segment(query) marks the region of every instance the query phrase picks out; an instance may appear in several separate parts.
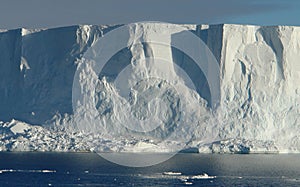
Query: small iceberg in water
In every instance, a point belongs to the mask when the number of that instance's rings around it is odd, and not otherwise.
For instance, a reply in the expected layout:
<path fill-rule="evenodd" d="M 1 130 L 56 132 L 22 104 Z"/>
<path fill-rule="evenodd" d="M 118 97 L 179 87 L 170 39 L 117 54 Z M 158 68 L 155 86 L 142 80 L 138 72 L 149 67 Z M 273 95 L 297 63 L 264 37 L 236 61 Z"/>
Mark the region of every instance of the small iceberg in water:
<path fill-rule="evenodd" d="M 174 172 L 168 171 L 170 172 L 163 172 L 163 175 L 176 176 L 182 175 L 182 173 L 180 172 Z"/>

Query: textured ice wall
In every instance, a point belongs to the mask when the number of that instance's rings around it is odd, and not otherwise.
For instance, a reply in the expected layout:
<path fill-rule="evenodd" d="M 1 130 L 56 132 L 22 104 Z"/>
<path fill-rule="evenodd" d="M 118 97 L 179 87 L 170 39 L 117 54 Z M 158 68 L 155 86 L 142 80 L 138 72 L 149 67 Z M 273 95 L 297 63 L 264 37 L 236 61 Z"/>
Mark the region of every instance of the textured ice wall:
<path fill-rule="evenodd" d="M 21 50 L 22 42 L 21 29 L 14 30 L 1 32 L 0 33 L 0 115 L 2 120 L 6 120 L 9 113 L 12 116 L 16 115 L 16 110 L 17 112 L 19 106 L 18 99 L 21 95 L 19 91 L 22 83 L 22 79 L 20 70 L 19 70 L 21 58 Z"/>
<path fill-rule="evenodd" d="M 201 25 L 188 27 L 205 42 L 220 63 L 221 70 L 221 105 L 218 112 L 219 124 L 217 129 L 220 139 L 241 139 L 274 142 L 280 151 L 300 151 L 300 86 L 299 82 L 300 78 L 300 27 L 278 26 L 266 27 L 242 25 L 228 25 Z M 72 81 L 77 66 L 76 60 L 102 35 L 118 26 L 72 26 L 72 27 L 38 30 L 32 30 L 20 29 L 0 32 L 0 120 L 9 121 L 13 118 L 33 124 L 44 124 L 56 114 L 72 114 Z M 173 49 L 171 53 L 173 61 L 179 61 L 189 64 L 190 59 L 185 55 Z M 205 83 L 199 93 L 209 104 Z M 160 51 L 151 47 L 145 51 Z M 199 123 L 208 123 L 203 119 L 199 119 Z M 200 80 L 205 77 L 199 73 Z M 129 52 L 128 59 L 132 57 Z M 205 132 L 195 132 L 197 138 L 197 133 Z"/>
<path fill-rule="evenodd" d="M 66 113 L 72 113 L 72 105 L 71 101 L 72 93 L 72 83 L 74 74 L 76 70 L 76 60 L 97 37 L 101 34 L 98 27 L 78 26 L 51 29 L 45 30 L 31 30 L 21 29 L 0 33 L 0 44 L 1 48 L 0 55 L 1 62 L 0 64 L 2 73 L 0 75 L 0 92 L 1 100 L 0 115 L 1 120 L 9 120 L 13 118 L 22 120 L 31 123 L 42 124 L 53 117 L 57 113 L 63 114 Z"/>
<path fill-rule="evenodd" d="M 300 78 L 299 65 L 300 61 L 300 34 L 300 29 L 297 27 L 280 26 L 268 27 L 231 25 L 224 25 L 221 57 L 222 83 L 222 97 L 224 113 L 221 120 L 224 120 L 224 126 L 220 132 L 222 137 L 242 137 L 246 139 L 274 140 L 282 150 L 287 147 L 292 148 L 299 149 L 300 143 L 300 103 L 299 90 L 300 86 L 299 82 Z"/>

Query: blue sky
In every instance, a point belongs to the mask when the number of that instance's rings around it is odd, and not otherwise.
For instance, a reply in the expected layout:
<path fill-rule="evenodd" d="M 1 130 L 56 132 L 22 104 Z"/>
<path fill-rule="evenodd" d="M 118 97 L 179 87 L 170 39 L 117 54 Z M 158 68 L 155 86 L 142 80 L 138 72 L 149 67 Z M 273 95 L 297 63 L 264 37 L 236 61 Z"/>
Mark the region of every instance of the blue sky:
<path fill-rule="evenodd" d="M 130 23 L 140 21 L 161 21 L 175 23 L 211 23 L 209 24 L 224 23 L 255 24 L 258 25 L 300 25 L 300 0 L 0 0 L 0 28 L 9 29 L 22 27 L 31 28 L 54 27 L 78 24 L 109 24 Z"/>

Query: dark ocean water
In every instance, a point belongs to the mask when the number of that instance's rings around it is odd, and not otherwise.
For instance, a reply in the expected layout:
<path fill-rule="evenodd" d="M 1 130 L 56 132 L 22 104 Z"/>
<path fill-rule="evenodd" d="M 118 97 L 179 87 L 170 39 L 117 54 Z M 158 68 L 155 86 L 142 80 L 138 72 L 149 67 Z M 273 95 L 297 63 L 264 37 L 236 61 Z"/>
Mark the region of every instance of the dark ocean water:
<path fill-rule="evenodd" d="M 93 153 L 0 153 L 0 186 L 300 186 L 300 154 L 285 154 L 279 155 L 253 154 L 247 155 L 193 154 L 179 154 L 164 163 L 144 168 L 132 168 L 117 165 L 108 161 Z M 196 175 L 202 174 L 206 173 L 210 176 L 216 176 L 216 178 L 204 179 L 191 179 Z M 169 171 L 183 173 L 177 176 L 165 175 L 162 173 Z"/>

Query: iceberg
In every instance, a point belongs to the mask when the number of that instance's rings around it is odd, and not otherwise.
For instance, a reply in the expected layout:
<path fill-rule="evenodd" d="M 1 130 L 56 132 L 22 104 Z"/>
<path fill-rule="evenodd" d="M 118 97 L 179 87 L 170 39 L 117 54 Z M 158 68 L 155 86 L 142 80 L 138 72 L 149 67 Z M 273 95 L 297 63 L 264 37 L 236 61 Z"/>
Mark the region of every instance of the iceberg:
<path fill-rule="evenodd" d="M 107 125 L 100 134 L 94 134 L 75 127 L 76 117 L 73 110 L 72 97 L 73 79 L 80 63 L 86 52 L 102 38 L 123 25 L 79 25 L 59 28 L 45 29 L 29 29 L 1 30 L 0 35 L 0 121 L 0 151 L 86 151 L 95 150 L 107 152 L 116 152 L 129 151 L 138 152 L 156 149 L 158 145 L 163 148 L 162 152 L 172 152 L 176 142 L 166 141 L 161 144 L 154 138 L 139 135 L 126 130 L 126 137 L 110 137 L 108 121 L 116 114 L 113 109 L 113 104 L 122 101 L 112 97 L 116 91 L 110 81 L 115 79 L 122 90 L 130 89 L 121 86 L 138 77 L 133 76 L 127 80 L 117 79 L 115 73 L 128 74 L 129 70 L 121 71 L 122 64 L 130 63 L 133 58 L 155 55 L 164 56 L 171 60 L 186 72 L 197 88 L 196 92 L 188 92 L 193 100 L 190 106 L 197 106 L 195 114 L 187 120 L 185 125 L 177 129 L 176 136 L 179 140 L 191 134 L 190 142 L 186 142 L 186 148 L 196 148 L 201 153 L 283 153 L 300 152 L 300 39 L 300 27 L 292 26 L 265 26 L 220 24 L 218 25 L 181 25 L 203 41 L 217 61 L 220 68 L 220 100 L 219 107 L 211 113 L 211 96 L 204 73 L 193 66 L 193 60 L 188 55 L 177 49 L 155 45 L 143 44 L 140 48 L 134 47 L 125 49 L 120 51 L 109 60 L 109 65 L 104 69 L 98 89 L 97 101 L 98 110 Z M 163 32 L 159 23 L 152 27 L 144 27 L 144 30 L 134 31 L 131 39 L 139 45 L 143 42 L 136 38 L 137 33 L 142 38 L 150 38 L 148 29 L 156 28 L 158 32 Z M 180 116 L 176 107 L 166 108 L 166 115 Z M 143 100 L 132 93 L 129 98 L 132 103 L 140 104 Z M 158 88 L 159 82 L 152 81 L 151 85 L 156 94 L 164 94 Z M 137 105 L 136 116 L 142 119 L 147 116 Z M 169 95 L 165 97 L 165 101 L 170 101 L 173 107 L 177 100 L 174 93 L 171 100 Z M 154 137 L 167 135 L 165 130 L 158 130 Z M 144 91 L 146 85 L 142 82 L 134 89 Z M 213 139 L 205 139 L 206 135 L 214 135 Z M 170 88 L 166 83 L 162 88 Z M 153 105 L 161 104 L 154 100 Z M 125 132 L 121 128 L 116 131 Z M 172 43 L 172 39 L 167 42 Z"/>

